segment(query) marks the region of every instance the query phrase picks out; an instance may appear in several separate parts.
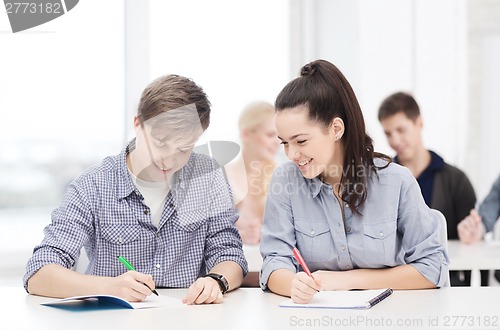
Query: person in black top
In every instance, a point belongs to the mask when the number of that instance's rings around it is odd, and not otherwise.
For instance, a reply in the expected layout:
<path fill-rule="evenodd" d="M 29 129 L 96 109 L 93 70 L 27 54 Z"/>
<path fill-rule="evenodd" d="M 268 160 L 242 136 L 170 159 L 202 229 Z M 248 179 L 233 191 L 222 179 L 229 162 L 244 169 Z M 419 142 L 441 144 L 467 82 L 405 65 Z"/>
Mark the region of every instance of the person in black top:
<path fill-rule="evenodd" d="M 446 218 L 448 239 L 458 239 L 457 224 L 469 214 L 470 210 L 474 208 L 476 200 L 475 192 L 467 176 L 459 169 L 447 163 L 438 154 L 424 147 L 422 136 L 423 122 L 418 104 L 411 95 L 403 92 L 398 92 L 387 97 L 381 104 L 379 108 L 378 117 L 391 148 L 395 150 L 397 154 L 394 158 L 395 162 L 408 168 L 417 180 L 427 205 L 442 212 Z M 450 271 L 451 286 L 470 286 L 470 271 Z M 487 285 L 487 272 L 483 271 L 481 275 L 483 285 Z"/>

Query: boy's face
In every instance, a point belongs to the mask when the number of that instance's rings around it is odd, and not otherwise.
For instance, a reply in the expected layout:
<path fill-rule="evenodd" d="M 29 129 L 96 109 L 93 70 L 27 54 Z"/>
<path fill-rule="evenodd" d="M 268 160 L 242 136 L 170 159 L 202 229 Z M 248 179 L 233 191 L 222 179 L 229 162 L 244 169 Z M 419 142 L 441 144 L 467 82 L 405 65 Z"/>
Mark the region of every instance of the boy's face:
<path fill-rule="evenodd" d="M 421 134 L 422 128 L 422 121 L 420 116 L 413 120 L 407 117 L 404 112 L 400 112 L 381 120 L 381 124 L 383 128 L 389 144 L 392 149 L 396 151 L 400 162 L 412 161 L 417 154 L 418 149 L 422 147 L 422 138 Z"/>
<path fill-rule="evenodd" d="M 168 134 L 168 138 L 164 139 L 157 138 L 164 135 L 157 131 L 160 128 L 154 128 L 146 123 L 141 125 L 137 118 L 134 123 L 136 131 L 135 168 L 131 170 L 136 176 L 145 181 L 155 182 L 170 181 L 174 173 L 181 169 L 188 161 L 195 144 L 202 132 L 194 134 L 188 134 L 185 132 L 177 132 Z"/>

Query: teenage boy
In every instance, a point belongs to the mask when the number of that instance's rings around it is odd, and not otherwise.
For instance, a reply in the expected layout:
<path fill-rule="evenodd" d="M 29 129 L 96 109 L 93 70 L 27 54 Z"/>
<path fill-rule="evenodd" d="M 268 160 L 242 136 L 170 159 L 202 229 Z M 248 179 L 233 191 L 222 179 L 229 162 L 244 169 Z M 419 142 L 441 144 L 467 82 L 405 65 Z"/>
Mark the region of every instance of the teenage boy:
<path fill-rule="evenodd" d="M 24 277 L 24 286 L 29 293 L 43 296 L 60 297 L 95 294 L 115 295 L 130 301 L 142 301 L 155 287 L 190 288 L 183 301 L 188 304 L 220 303 L 225 292 L 238 287 L 247 271 L 247 264 L 243 255 L 241 239 L 234 224 L 238 217 L 233 205 L 232 194 L 220 166 L 211 158 L 191 152 L 195 143 L 209 125 L 210 104 L 204 91 L 189 78 L 169 74 L 154 81 L 144 90 L 133 122 L 136 136 L 118 155 L 105 158 L 101 164 L 89 169 L 71 183 L 59 208 L 52 213 L 52 223 L 45 228 L 45 236 L 41 244 L 35 248 Z M 90 261 L 85 275 L 72 270 L 83 246 Z M 129 272 L 119 260 L 118 256 L 125 257 L 137 270 Z"/>
<path fill-rule="evenodd" d="M 408 168 L 417 180 L 426 204 L 431 208 L 441 211 L 446 218 L 448 239 L 458 239 L 457 224 L 469 214 L 470 210 L 474 208 L 476 200 L 474 189 L 466 175 L 459 169 L 446 163 L 438 154 L 425 148 L 422 137 L 423 122 L 417 102 L 410 94 L 399 92 L 387 97 L 380 106 L 378 116 L 390 146 L 397 154 L 394 159 L 395 162 Z M 452 286 L 470 286 L 470 271 L 450 271 L 450 281 Z"/>

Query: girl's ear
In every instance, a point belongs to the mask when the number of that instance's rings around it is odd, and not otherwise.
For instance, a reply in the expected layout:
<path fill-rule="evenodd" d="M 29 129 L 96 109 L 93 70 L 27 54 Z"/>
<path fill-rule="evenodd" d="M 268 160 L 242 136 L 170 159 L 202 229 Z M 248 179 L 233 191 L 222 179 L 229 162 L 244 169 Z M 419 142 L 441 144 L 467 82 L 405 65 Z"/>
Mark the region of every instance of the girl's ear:
<path fill-rule="evenodd" d="M 333 135 L 335 140 L 337 141 L 341 139 L 344 134 L 345 130 L 345 126 L 343 121 L 340 117 L 336 117 L 332 120 L 331 127 L 331 132 Z"/>

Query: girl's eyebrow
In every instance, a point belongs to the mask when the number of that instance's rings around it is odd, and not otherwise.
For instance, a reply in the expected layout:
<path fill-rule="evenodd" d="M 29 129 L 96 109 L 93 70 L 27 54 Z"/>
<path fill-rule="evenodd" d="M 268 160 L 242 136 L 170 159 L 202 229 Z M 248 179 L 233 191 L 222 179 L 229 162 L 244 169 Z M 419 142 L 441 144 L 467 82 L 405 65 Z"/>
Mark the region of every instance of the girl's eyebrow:
<path fill-rule="evenodd" d="M 296 134 L 289 138 L 291 139 L 288 140 L 292 140 L 302 135 L 309 135 L 306 133 L 298 133 L 300 134 Z M 283 137 L 282 139 L 279 135 L 278 137 L 279 139 L 283 141 Z"/>

